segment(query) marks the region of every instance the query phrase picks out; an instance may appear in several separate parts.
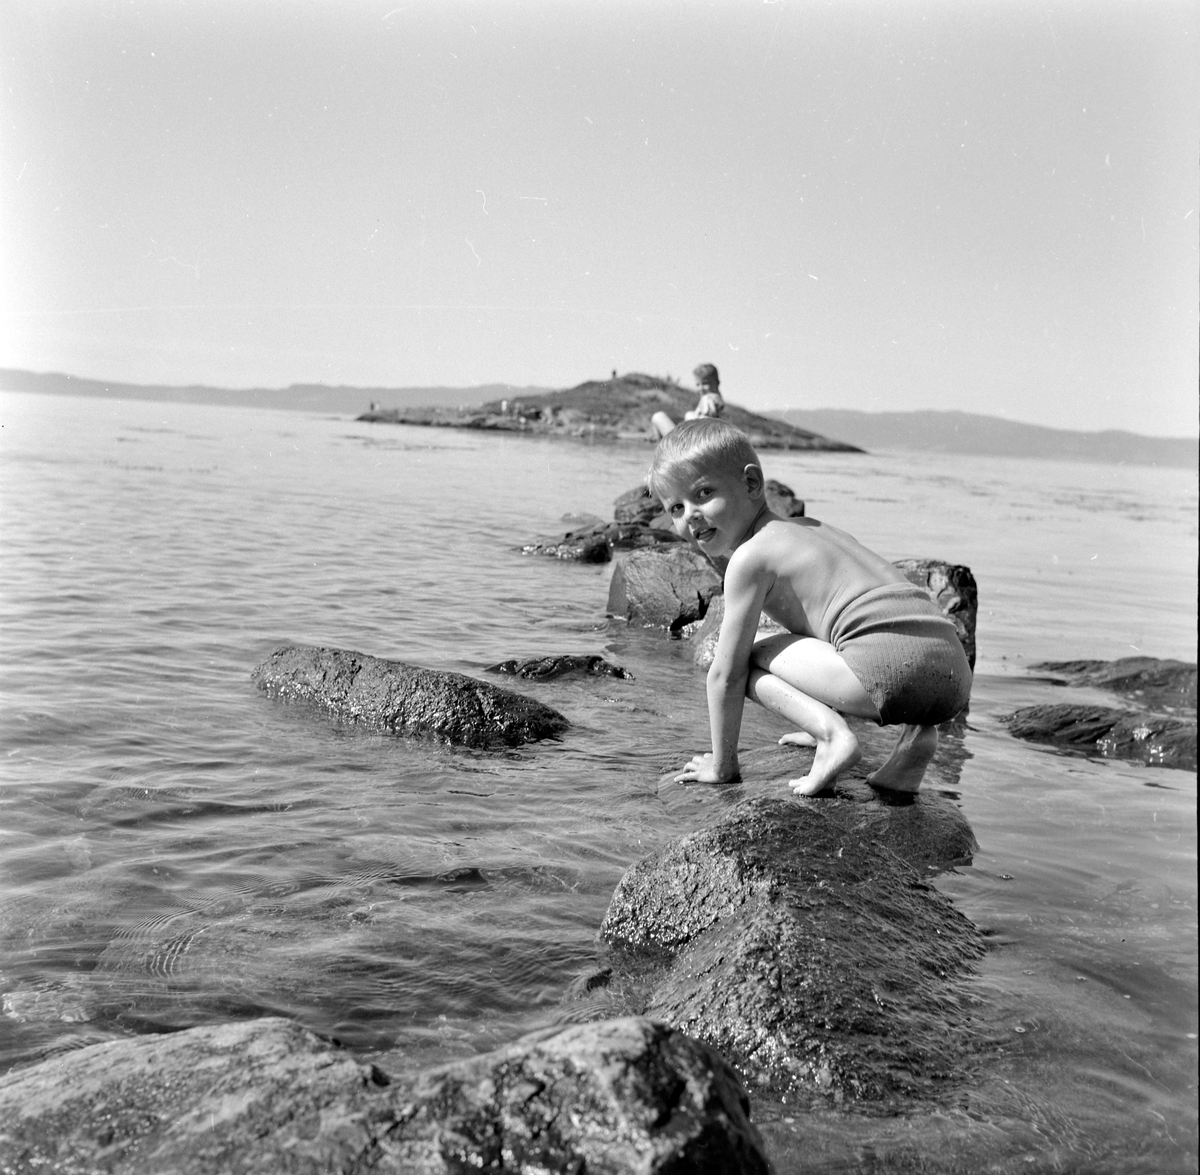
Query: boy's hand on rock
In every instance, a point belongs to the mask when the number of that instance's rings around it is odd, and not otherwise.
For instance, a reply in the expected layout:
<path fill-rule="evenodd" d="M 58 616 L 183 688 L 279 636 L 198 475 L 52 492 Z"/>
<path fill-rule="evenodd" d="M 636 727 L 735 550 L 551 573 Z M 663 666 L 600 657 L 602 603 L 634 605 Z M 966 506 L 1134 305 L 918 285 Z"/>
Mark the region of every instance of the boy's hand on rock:
<path fill-rule="evenodd" d="M 710 751 L 693 757 L 682 771 L 673 778 L 675 782 L 724 783 L 737 779 L 737 773 L 723 776 L 716 772 L 713 765 L 713 755 Z"/>

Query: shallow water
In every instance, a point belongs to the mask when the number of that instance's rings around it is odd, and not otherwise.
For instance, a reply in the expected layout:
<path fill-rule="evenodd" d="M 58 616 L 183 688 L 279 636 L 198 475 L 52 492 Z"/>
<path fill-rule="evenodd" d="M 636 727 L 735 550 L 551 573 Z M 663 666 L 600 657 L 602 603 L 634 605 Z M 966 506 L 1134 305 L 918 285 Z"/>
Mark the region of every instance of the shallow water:
<path fill-rule="evenodd" d="M 565 530 L 564 512 L 610 515 L 613 497 L 639 481 L 650 451 L 377 425 L 312 415 L 8 394 L 0 396 L 4 781 L 0 795 L 0 1068 L 84 1041 L 267 1012 L 285 1014 L 390 1063 L 429 1063 L 489 1048 L 568 1014 L 564 991 L 598 959 L 597 929 L 615 884 L 629 863 L 693 825 L 698 813 L 660 798 L 658 777 L 707 743 L 702 682 L 685 645 L 605 621 L 608 569 L 525 557 L 516 548 L 532 535 Z M 956 795 L 983 846 L 973 865 L 938 880 L 993 944 L 977 982 L 982 1018 L 1009 1038 L 959 1110 L 889 1123 L 837 1115 L 804 1115 L 807 1161 L 831 1171 L 987 1161 L 1002 1170 L 1195 1169 L 1196 979 L 1195 775 L 1061 755 L 1011 739 L 998 719 L 1018 706 L 1066 696 L 1025 669 L 1039 659 L 1195 656 L 1196 476 L 1185 471 L 930 455 L 770 455 L 766 469 L 808 501 L 809 513 L 844 527 L 887 556 L 932 555 L 971 565 L 980 586 L 979 665 Z M 504 754 L 468 753 L 337 726 L 254 691 L 249 670 L 283 642 L 330 644 L 475 674 L 500 659 L 556 652 L 602 652 L 636 677 L 522 686 L 572 719 L 564 740 Z M 755 1106 L 785 1167 L 797 1131 L 787 1107 Z M 747 746 L 777 737 L 774 722 L 755 712 L 743 731 Z"/>

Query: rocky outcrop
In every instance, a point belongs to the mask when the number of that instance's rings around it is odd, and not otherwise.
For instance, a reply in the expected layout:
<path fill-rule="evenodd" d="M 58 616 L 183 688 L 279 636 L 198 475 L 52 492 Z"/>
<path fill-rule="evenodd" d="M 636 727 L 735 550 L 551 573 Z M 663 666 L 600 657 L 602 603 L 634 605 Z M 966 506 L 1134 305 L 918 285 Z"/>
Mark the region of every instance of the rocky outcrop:
<path fill-rule="evenodd" d="M 1086 660 L 1038 663 L 1029 667 L 1056 684 L 1072 688 L 1100 689 L 1118 694 L 1138 709 L 1121 709 L 1083 702 L 1068 702 L 1025 707 L 1003 719 L 1014 737 L 1052 745 L 1070 752 L 1136 761 L 1152 766 L 1161 766 L 1197 770 L 1197 733 L 1196 712 L 1197 668 L 1194 663 L 1140 656 L 1110 662 Z"/>
<path fill-rule="evenodd" d="M 664 411 L 677 421 L 695 406 L 697 393 L 671 381 L 635 372 L 608 380 L 586 382 L 568 390 L 522 396 L 518 399 L 494 401 L 477 408 L 376 409 L 358 416 L 359 421 L 477 429 L 599 441 L 653 441 L 655 434 L 650 421 L 655 412 Z M 727 401 L 722 417 L 747 433 L 756 449 L 819 450 L 862 452 L 858 448 L 771 417 L 761 416 Z"/>
<path fill-rule="evenodd" d="M 562 537 L 546 537 L 532 540 L 521 547 L 522 552 L 589 563 L 608 562 L 617 550 L 655 549 L 667 544 L 685 542 L 675 532 L 659 501 L 651 496 L 645 486 L 638 486 L 619 496 L 614 503 L 614 521 L 608 522 L 598 519 L 565 533 Z M 768 505 L 782 517 L 804 517 L 805 506 L 786 485 L 770 479 L 766 484 Z"/>
<path fill-rule="evenodd" d="M 354 651 L 308 646 L 286 646 L 275 651 L 251 673 L 257 687 L 284 701 L 309 703 L 344 721 L 363 724 L 393 733 L 430 736 L 449 743 L 471 747 L 514 746 L 561 734 L 570 725 L 562 714 L 532 699 L 461 674 L 431 670 L 365 655 Z"/>
<path fill-rule="evenodd" d="M 615 550 L 653 549 L 685 541 L 671 530 L 652 527 L 633 522 L 615 522 L 598 522 L 590 526 L 567 532 L 561 539 L 553 538 L 537 539 L 523 545 L 522 553 L 543 555 L 556 558 L 592 563 L 609 562 Z"/>
<path fill-rule="evenodd" d="M 601 933 L 642 984 L 642 1011 L 714 1046 L 733 1062 L 752 1087 L 807 1105 L 865 1103 L 888 1110 L 944 1095 L 968 1070 L 973 1031 L 965 980 L 984 948 L 980 932 L 902 858 L 905 835 L 888 845 L 893 813 L 878 800 L 848 798 L 840 787 L 840 797 L 810 801 L 761 795 L 743 800 L 714 823 L 634 865 L 624 874 L 604 920 Z M 941 814 L 958 832 L 946 843 L 951 853 L 975 843 L 961 816 Z M 938 807 L 939 798 L 922 795 L 896 812 Z"/>
<path fill-rule="evenodd" d="M 954 623 L 973 671 L 976 657 L 976 630 L 978 606 L 978 589 L 973 575 L 968 567 L 930 559 L 905 559 L 895 561 L 894 565 L 913 583 L 927 590 L 947 617 Z"/>
<path fill-rule="evenodd" d="M 1197 725 L 1195 720 L 1084 704 L 1063 703 L 1031 706 L 1021 709 L 1004 719 L 1012 736 L 1031 741 L 1051 744 L 1063 750 L 1138 761 L 1150 766 L 1172 767 L 1192 771 L 1197 770 Z"/>
<path fill-rule="evenodd" d="M 1170 713 L 1183 712 L 1195 716 L 1197 705 L 1197 664 L 1173 660 L 1139 656 L 1109 661 L 1082 660 L 1038 663 L 1030 666 L 1032 672 L 1044 674 L 1057 683 L 1079 687 L 1093 687 L 1113 691 L 1149 709 Z"/>
<path fill-rule="evenodd" d="M 623 679 L 632 679 L 633 675 L 623 668 L 612 664 L 599 655 L 577 655 L 564 654 L 546 657 L 526 659 L 522 661 L 508 660 L 489 667 L 487 671 L 534 680 L 548 680 L 575 673 L 590 676 L 599 676 Z"/>
<path fill-rule="evenodd" d="M 704 617 L 711 599 L 721 592 L 721 578 L 712 566 L 701 554 L 684 543 L 656 550 L 634 551 L 615 566 L 610 584 L 607 606 L 608 614 L 638 625 L 663 627 L 675 632 Z"/>
<path fill-rule="evenodd" d="M 0 1077 L 0 1171 L 103 1171 L 132 1175 L 355 1171 L 418 1175 L 454 1175 L 466 1171 L 629 1173 L 674 1172 L 766 1174 L 769 1168 L 739 1080 L 728 1064 L 709 1048 L 665 1026 L 633 1017 L 535 1033 L 493 1053 L 427 1071 L 391 1077 L 284 1019 L 267 1019 L 94 1045 Z"/>

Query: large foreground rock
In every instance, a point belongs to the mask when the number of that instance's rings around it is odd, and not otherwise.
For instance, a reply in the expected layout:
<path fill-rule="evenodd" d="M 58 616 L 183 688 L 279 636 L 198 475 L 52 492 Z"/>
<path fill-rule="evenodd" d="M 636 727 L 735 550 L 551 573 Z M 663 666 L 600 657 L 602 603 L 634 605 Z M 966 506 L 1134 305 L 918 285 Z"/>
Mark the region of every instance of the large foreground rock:
<path fill-rule="evenodd" d="M 270 1018 L 91 1046 L 0 1077 L 0 1171 L 116 1172 L 131 1175 L 352 1171 L 421 1175 L 457 1175 L 466 1171 L 626 1173 L 767 1173 L 760 1136 L 748 1120 L 748 1099 L 735 1073 L 715 1052 L 669 1028 L 631 1017 L 534 1034 L 494 1053 L 394 1079 L 286 1020 Z"/>
<path fill-rule="evenodd" d="M 257 687 L 282 700 L 305 702 L 319 707 L 341 719 L 396 733 L 432 736 L 452 744 L 483 748 L 500 745 L 514 746 L 561 734 L 570 725 L 563 715 L 543 704 L 519 694 L 461 674 L 431 670 L 340 649 L 308 646 L 286 646 L 275 651 L 251 673 Z"/>
<path fill-rule="evenodd" d="M 633 551 L 615 566 L 611 580 L 607 608 L 609 614 L 639 625 L 663 627 L 675 632 L 704 617 L 711 599 L 722 591 L 721 577 L 703 556 L 684 543 L 657 550 Z"/>
<path fill-rule="evenodd" d="M 645 974 L 644 1012 L 715 1046 L 738 1067 L 750 1085 L 805 1104 L 858 1102 L 886 1109 L 939 1096 L 964 1075 L 973 1037 L 966 978 L 983 950 L 982 935 L 895 850 L 912 849 L 916 864 L 938 848 L 909 821 L 889 848 L 890 821 L 884 806 L 855 797 L 810 800 L 756 795 L 737 804 L 713 824 L 629 868 L 616 890 L 601 931 L 613 947 L 632 953 L 631 972 Z M 961 814 L 944 825 L 961 850 L 975 843 Z M 658 972 L 640 955 L 665 959 Z M 918 812 L 926 797 L 896 811 Z"/>
<path fill-rule="evenodd" d="M 1138 761 L 1150 766 L 1161 766 L 1195 771 L 1197 767 L 1197 725 L 1195 720 L 1084 704 L 1062 703 L 1025 707 L 1004 719 L 1011 734 L 1025 740 L 1050 744 L 1067 751 Z"/>

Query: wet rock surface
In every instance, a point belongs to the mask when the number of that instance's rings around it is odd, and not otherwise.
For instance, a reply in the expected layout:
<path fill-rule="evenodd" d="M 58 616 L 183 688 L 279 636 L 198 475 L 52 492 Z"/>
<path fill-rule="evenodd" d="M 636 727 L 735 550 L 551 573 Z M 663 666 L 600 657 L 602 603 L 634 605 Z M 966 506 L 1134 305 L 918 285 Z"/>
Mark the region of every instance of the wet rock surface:
<path fill-rule="evenodd" d="M 344 721 L 363 724 L 394 733 L 430 736 L 452 744 L 472 747 L 515 746 L 561 734 L 570 725 L 565 717 L 555 710 L 522 695 L 461 674 L 431 670 L 346 650 L 308 646 L 286 646 L 275 651 L 251 673 L 256 687 L 283 701 L 309 703 Z"/>
<path fill-rule="evenodd" d="M 1193 663 L 1148 657 L 1132 657 L 1109 661 L 1083 660 L 1039 663 L 1030 666 L 1031 672 L 1044 674 L 1051 679 L 1066 685 L 1094 687 L 1112 691 L 1148 708 L 1167 712 L 1184 711 L 1195 716 L 1197 700 L 1197 666 Z"/>
<path fill-rule="evenodd" d="M 1040 663 L 1030 666 L 1031 671 L 1067 688 L 1098 689 L 1113 693 L 1137 709 L 1111 707 L 1084 701 L 1030 706 L 1019 710 L 1003 719 L 1012 735 L 1030 741 L 1048 744 L 1073 753 L 1104 756 L 1193 771 L 1197 769 L 1196 664 L 1188 662 L 1140 656 L 1108 661 L 1083 660 Z"/>
<path fill-rule="evenodd" d="M 1193 771 L 1197 769 L 1197 725 L 1195 720 L 1084 704 L 1062 703 L 1025 707 L 1004 719 L 1011 734 L 1025 740 L 1051 744 L 1063 750 L 1138 761 L 1150 766 L 1170 767 Z"/>
<path fill-rule="evenodd" d="M 608 614 L 638 625 L 663 627 L 675 632 L 704 617 L 711 599 L 721 591 L 721 577 L 702 555 L 681 543 L 658 550 L 633 551 L 616 565 L 612 575 L 607 605 Z"/>
<path fill-rule="evenodd" d="M 632 679 L 633 675 L 622 667 L 614 665 L 599 655 L 563 654 L 552 656 L 522 660 L 508 660 L 489 667 L 486 671 L 533 680 L 548 680 L 571 674 L 577 674 L 625 679 Z"/>
<path fill-rule="evenodd" d="M 560 538 L 549 538 L 534 540 L 521 546 L 522 552 L 581 562 L 600 563 L 611 561 L 614 550 L 632 550 L 662 547 L 669 544 L 678 544 L 684 541 L 671 530 L 651 527 L 639 523 L 614 521 L 597 523 L 587 527 L 567 532 Z"/>
<path fill-rule="evenodd" d="M 975 840 L 963 817 L 946 798 L 922 793 L 913 800 L 888 806 L 858 779 L 840 780 L 834 797 L 806 800 L 790 797 L 776 776 L 773 795 L 755 793 L 726 809 L 712 824 L 630 867 L 617 888 L 602 927 L 617 966 L 638 977 L 627 984 L 644 1012 L 713 1045 L 737 1066 L 751 1088 L 806 1105 L 839 1104 L 889 1112 L 948 1094 L 969 1071 L 973 1034 L 967 979 L 983 949 L 982 934 L 918 873 L 971 855 Z M 751 791 L 790 759 L 788 751 L 748 756 L 742 773 Z"/>
<path fill-rule="evenodd" d="M 90 1046 L 0 1077 L 0 1169 L 115 1172 L 127 1175 L 345 1171 L 443 1175 L 471 1170 L 609 1172 L 767 1173 L 761 1138 L 748 1118 L 748 1099 L 733 1069 L 711 1049 L 662 1025 L 631 1017 L 543 1031 L 487 1055 L 394 1078 L 287 1020 L 265 1019 Z"/>

